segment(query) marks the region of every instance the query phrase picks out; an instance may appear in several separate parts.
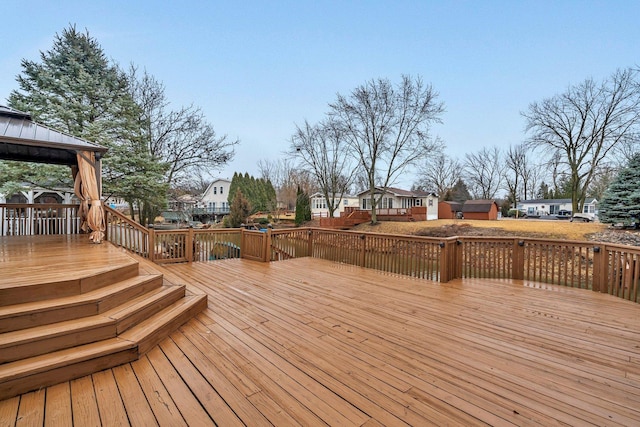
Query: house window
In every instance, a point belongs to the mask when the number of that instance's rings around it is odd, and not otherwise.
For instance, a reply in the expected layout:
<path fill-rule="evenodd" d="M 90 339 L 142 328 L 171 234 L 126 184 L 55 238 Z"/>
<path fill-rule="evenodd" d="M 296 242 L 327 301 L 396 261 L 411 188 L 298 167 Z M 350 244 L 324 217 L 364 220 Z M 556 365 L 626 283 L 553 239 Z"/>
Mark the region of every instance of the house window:
<path fill-rule="evenodd" d="M 346 199 L 344 199 L 344 204 L 343 202 L 344 206 L 348 206 L 348 200 Z"/>
<path fill-rule="evenodd" d="M 368 200 L 365 198 L 363 198 L 362 201 L 362 208 L 363 210 L 367 210 L 368 208 Z"/>
<path fill-rule="evenodd" d="M 217 187 L 213 187 L 213 194 L 216 195 L 217 193 Z"/>
<path fill-rule="evenodd" d="M 433 207 L 433 199 L 429 199 L 428 201 L 428 205 L 429 207 Z"/>
<path fill-rule="evenodd" d="M 214 202 L 212 202 L 210 203 L 211 209 L 214 213 L 216 208 L 216 203 Z"/>
<path fill-rule="evenodd" d="M 223 188 L 221 185 L 220 189 L 220 193 L 222 196 L 223 192 Z"/>

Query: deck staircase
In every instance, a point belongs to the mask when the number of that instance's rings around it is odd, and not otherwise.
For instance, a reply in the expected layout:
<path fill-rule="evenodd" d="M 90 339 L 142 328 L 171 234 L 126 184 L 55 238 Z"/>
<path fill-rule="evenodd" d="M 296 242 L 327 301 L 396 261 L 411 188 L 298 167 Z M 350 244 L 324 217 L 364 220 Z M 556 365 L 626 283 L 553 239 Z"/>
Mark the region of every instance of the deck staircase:
<path fill-rule="evenodd" d="M 62 279 L 55 265 L 49 265 L 49 272 L 32 265 L 16 276 L 15 283 L 0 287 L 0 400 L 46 386 L 73 379 L 128 362 L 136 360 L 181 325 L 207 307 L 207 296 L 189 293 L 184 285 L 174 284 L 150 266 L 140 267 L 145 260 L 133 258 L 123 253 L 118 257 L 110 258 L 102 268 L 84 271 L 77 268 Z"/>

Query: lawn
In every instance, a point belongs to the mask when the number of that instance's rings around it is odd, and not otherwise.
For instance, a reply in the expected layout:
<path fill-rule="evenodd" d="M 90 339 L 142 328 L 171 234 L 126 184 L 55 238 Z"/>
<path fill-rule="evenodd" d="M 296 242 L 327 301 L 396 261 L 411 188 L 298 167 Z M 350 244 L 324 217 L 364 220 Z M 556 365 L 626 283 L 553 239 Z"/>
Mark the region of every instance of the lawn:
<path fill-rule="evenodd" d="M 577 240 L 581 241 L 590 240 L 589 236 L 597 233 L 601 233 L 608 229 L 607 225 L 599 223 L 581 223 L 564 220 L 505 219 L 494 221 L 468 220 L 440 220 L 413 222 L 381 222 L 377 225 L 361 224 L 354 229 L 358 230 L 377 233 L 406 234 L 442 237 L 468 235 L 481 236 L 511 236 L 549 238 L 567 240 Z"/>

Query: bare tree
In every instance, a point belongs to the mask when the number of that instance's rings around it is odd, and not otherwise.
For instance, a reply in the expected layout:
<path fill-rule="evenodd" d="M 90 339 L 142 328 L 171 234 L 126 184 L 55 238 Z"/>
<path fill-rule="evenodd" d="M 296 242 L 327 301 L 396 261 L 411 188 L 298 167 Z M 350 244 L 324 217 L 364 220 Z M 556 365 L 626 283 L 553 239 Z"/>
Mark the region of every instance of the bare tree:
<path fill-rule="evenodd" d="M 437 101 L 438 95 L 430 85 L 425 85 L 419 77 L 415 79 L 404 75 L 400 84 L 394 87 L 388 79 L 372 80 L 354 89 L 349 96 L 338 95 L 336 101 L 330 105 L 329 117 L 336 121 L 341 127 L 345 140 L 367 177 L 373 223 L 377 222 L 376 208 L 380 198 L 375 197 L 376 186 L 386 189 L 409 167 L 414 165 L 428 153 L 434 150 L 437 144 L 429 135 L 431 125 L 440 121 L 440 117 L 444 110 L 443 104 Z"/>
<path fill-rule="evenodd" d="M 454 187 L 458 181 L 462 176 L 462 166 L 459 160 L 449 156 L 441 152 L 439 153 L 436 152 L 426 158 L 422 165 L 418 169 L 419 179 L 414 185 L 418 188 L 428 191 L 436 191 L 439 196 L 442 196 Z"/>
<path fill-rule="evenodd" d="M 201 109 L 195 106 L 183 107 L 177 110 L 170 110 L 169 103 L 166 99 L 164 85 L 145 71 L 140 76 L 135 67 L 130 66 L 129 77 L 131 94 L 141 112 L 140 120 L 143 125 L 143 136 L 150 152 L 153 157 L 167 164 L 166 182 L 172 186 L 189 179 L 193 173 L 210 171 L 228 163 L 234 157 L 234 146 L 239 142 L 224 135 L 218 137 L 212 126 L 206 119 Z"/>
<path fill-rule="evenodd" d="M 493 199 L 502 186 L 503 171 L 504 169 L 501 152 L 499 148 L 495 146 L 489 149 L 485 147 L 474 153 L 466 153 L 464 162 L 465 180 L 475 199 Z"/>
<path fill-rule="evenodd" d="M 277 193 L 277 199 L 280 206 L 288 210 L 293 210 L 296 205 L 298 187 L 308 194 L 313 194 L 316 190 L 317 186 L 313 178 L 307 170 L 302 170 L 296 167 L 292 160 L 293 159 L 283 158 L 276 160 L 260 160 L 258 163 L 258 169 L 262 178 L 271 181 Z"/>
<path fill-rule="evenodd" d="M 552 156 L 558 155 L 561 163 L 566 166 L 574 213 L 581 211 L 590 185 L 601 163 L 611 156 L 614 148 L 637 133 L 640 122 L 640 86 L 637 79 L 638 70 L 626 69 L 617 71 L 601 83 L 597 83 L 591 78 L 576 86 L 569 87 L 566 92 L 530 105 L 527 112 L 522 113 L 527 121 L 527 131 L 531 134 L 526 144 L 535 149 L 540 149 Z"/>
<path fill-rule="evenodd" d="M 333 217 L 335 212 L 339 207 L 344 196 L 350 187 L 354 174 L 353 158 L 348 155 L 348 147 L 344 140 L 342 128 L 334 121 L 329 120 L 312 126 L 306 120 L 302 127 L 296 126 L 296 131 L 291 140 L 291 149 L 290 154 L 297 159 L 302 169 L 308 169 L 314 176 L 328 208 L 329 217 Z"/>
<path fill-rule="evenodd" d="M 504 165 L 504 182 L 509 193 L 508 196 L 511 203 L 515 207 L 518 201 L 525 197 L 527 192 L 527 180 L 528 174 L 527 151 L 525 145 L 515 145 L 508 148 L 504 155 L 505 164 Z"/>

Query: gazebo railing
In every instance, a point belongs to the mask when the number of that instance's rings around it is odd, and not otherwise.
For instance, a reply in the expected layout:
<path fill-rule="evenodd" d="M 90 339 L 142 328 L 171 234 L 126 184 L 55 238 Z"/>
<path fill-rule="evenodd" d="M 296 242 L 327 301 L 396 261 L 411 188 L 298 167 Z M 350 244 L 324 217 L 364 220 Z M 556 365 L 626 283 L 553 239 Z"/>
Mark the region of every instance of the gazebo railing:
<path fill-rule="evenodd" d="M 5 203 L 0 205 L 0 236 L 22 236 L 45 235 L 57 235 L 80 234 L 80 229 L 81 221 L 78 213 L 79 205 L 73 204 L 25 204 Z"/>

